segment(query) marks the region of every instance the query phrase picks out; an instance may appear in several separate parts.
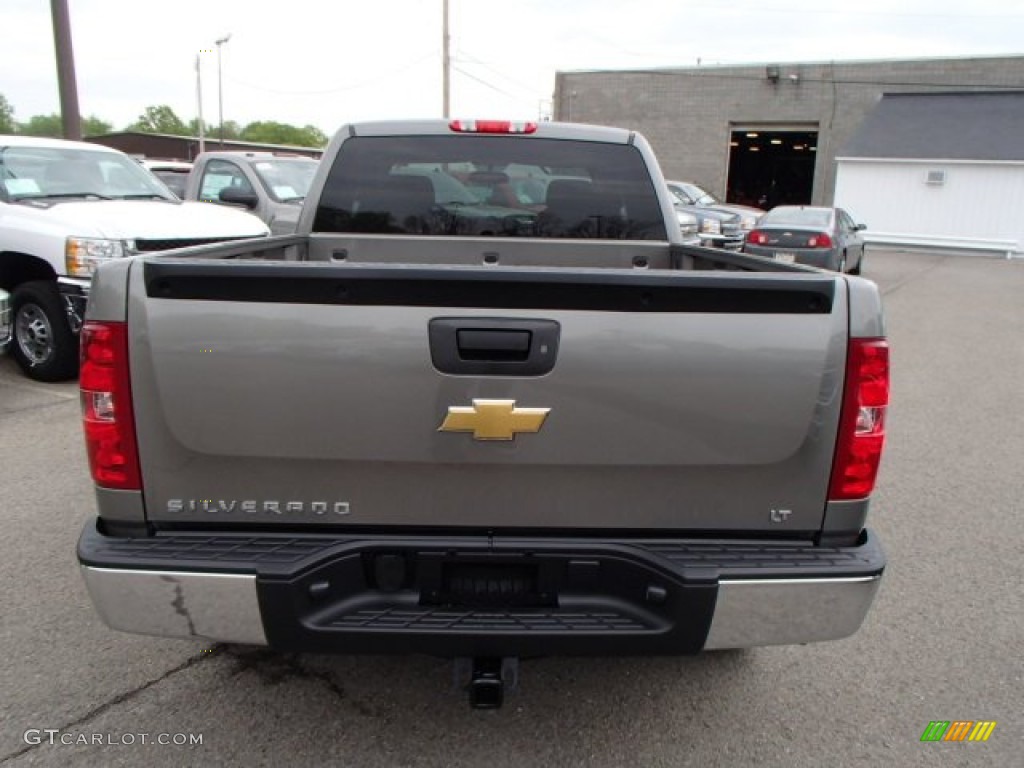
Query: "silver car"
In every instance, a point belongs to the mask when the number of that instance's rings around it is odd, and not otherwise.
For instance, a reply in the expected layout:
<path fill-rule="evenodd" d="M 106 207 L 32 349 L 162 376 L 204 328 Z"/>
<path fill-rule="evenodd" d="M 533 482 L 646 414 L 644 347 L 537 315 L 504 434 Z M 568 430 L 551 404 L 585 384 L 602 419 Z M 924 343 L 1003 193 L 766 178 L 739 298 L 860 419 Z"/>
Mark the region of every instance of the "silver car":
<path fill-rule="evenodd" d="M 693 213 L 698 219 L 702 236 L 710 246 L 739 250 L 742 246 L 745 236 L 754 226 L 758 218 L 765 212 L 761 209 L 740 205 L 720 202 L 710 194 L 692 182 L 668 180 L 666 184 L 676 201 L 677 210 L 683 210 Z"/>
<path fill-rule="evenodd" d="M 865 225 L 856 223 L 845 210 L 838 208 L 802 206 L 777 206 L 760 218 L 755 228 L 747 236 L 743 248 L 744 252 L 790 263 L 798 263 L 855 275 L 861 273 L 865 248 L 863 233 Z"/>

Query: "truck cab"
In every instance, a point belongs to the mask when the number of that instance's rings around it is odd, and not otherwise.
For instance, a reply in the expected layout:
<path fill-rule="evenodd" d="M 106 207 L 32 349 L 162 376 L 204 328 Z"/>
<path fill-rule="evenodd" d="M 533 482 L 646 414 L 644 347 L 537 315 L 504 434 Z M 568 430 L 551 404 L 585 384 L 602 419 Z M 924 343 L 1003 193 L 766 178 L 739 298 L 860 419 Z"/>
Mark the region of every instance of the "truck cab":
<path fill-rule="evenodd" d="M 300 209 L 311 184 L 318 164 L 316 160 L 301 155 L 258 152 L 219 151 L 200 154 L 196 159 L 185 189 L 184 199 L 232 206 L 250 211 L 266 223 L 273 234 L 289 234 L 295 231 Z"/>

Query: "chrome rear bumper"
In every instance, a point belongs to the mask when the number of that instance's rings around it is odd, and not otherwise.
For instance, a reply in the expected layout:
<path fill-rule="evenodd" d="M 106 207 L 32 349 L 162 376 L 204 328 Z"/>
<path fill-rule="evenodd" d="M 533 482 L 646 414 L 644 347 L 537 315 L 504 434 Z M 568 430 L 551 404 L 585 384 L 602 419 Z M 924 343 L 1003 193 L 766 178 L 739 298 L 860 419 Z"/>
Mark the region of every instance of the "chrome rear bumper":
<path fill-rule="evenodd" d="M 881 580 L 881 574 L 873 576 L 831 579 L 743 580 L 720 581 L 714 618 L 704 648 L 709 649 L 743 648 L 769 645 L 792 644 L 840 639 L 854 634 L 861 625 L 873 601 Z"/>
<path fill-rule="evenodd" d="M 278 650 L 351 653 L 424 653 L 459 656 L 687 654 L 699 651 L 833 640 L 854 634 L 863 622 L 879 586 L 885 560 L 876 538 L 867 531 L 853 547 L 617 540 L 438 538 L 178 534 L 137 539 L 106 537 L 91 522 L 78 543 L 85 585 L 102 620 L 114 629 L 143 634 L 272 646 Z M 502 589 L 501 580 L 518 586 L 495 602 L 473 602 L 486 588 Z"/>
<path fill-rule="evenodd" d="M 122 570 L 81 566 L 91 600 L 104 623 L 114 629 L 131 633 L 267 646 L 257 594 L 255 575 Z M 878 576 L 834 579 L 730 581 L 719 582 L 715 614 L 703 649 L 710 650 L 804 643 L 840 639 L 854 634 L 860 628 L 882 579 Z"/>

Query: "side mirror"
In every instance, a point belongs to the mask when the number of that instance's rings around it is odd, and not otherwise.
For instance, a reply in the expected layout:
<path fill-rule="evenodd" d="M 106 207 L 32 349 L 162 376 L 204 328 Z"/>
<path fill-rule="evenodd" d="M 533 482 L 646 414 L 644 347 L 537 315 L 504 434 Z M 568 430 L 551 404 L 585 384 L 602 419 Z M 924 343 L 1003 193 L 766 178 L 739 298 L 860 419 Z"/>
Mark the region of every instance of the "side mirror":
<path fill-rule="evenodd" d="M 258 198 L 256 194 L 250 191 L 246 191 L 235 187 L 226 187 L 220 191 L 218 196 L 220 201 L 225 203 L 241 205 L 250 209 L 255 209 L 258 204 Z"/>
<path fill-rule="evenodd" d="M 866 224 L 861 223 L 857 223 L 854 227 L 855 231 L 861 231 L 866 229 L 867 228 Z"/>

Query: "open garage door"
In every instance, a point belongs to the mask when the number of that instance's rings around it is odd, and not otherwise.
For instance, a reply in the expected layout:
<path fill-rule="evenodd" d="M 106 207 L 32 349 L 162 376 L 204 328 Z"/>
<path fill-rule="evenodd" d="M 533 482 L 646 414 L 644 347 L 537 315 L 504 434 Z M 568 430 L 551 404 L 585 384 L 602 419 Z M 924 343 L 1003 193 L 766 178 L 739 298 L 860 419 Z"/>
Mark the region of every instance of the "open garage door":
<path fill-rule="evenodd" d="M 726 201 L 768 209 L 781 204 L 809 204 L 812 198 L 818 131 L 813 129 L 804 130 L 754 127 L 734 128 L 730 136 L 729 169 Z"/>

